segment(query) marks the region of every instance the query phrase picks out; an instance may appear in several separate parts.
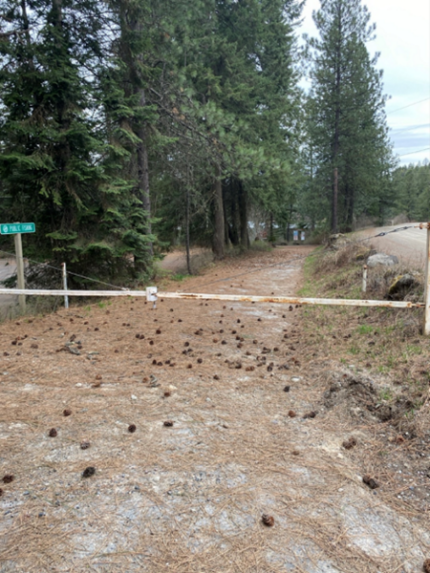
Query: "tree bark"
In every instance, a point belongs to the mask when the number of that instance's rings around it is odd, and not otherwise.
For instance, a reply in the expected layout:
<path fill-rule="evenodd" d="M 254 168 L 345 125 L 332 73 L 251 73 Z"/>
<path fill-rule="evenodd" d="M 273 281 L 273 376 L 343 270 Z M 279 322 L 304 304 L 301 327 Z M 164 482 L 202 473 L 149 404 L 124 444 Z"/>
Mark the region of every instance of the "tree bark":
<path fill-rule="evenodd" d="M 242 181 L 238 181 L 238 200 L 240 220 L 240 243 L 242 248 L 247 249 L 250 247 L 250 243 L 248 231 L 248 218 L 247 199 L 247 195 L 243 185 Z"/>
<path fill-rule="evenodd" d="M 214 254 L 217 259 L 222 259 L 225 255 L 225 249 L 224 251 L 225 243 L 224 241 L 225 229 L 223 200 L 221 176 L 221 170 L 218 165 L 216 168 L 216 178 L 213 183 L 214 201 L 214 208 L 215 220 L 213 242 L 213 248 Z"/>
<path fill-rule="evenodd" d="M 190 193 L 189 188 L 187 185 L 186 196 L 186 253 L 187 269 L 189 274 L 192 275 L 191 263 L 190 248 Z"/>
<path fill-rule="evenodd" d="M 338 173 L 337 164 L 339 151 L 340 135 L 340 100 L 341 78 L 341 52 L 340 39 L 342 36 L 342 20 L 341 7 L 339 3 L 338 8 L 338 36 L 336 50 L 336 69 L 335 92 L 336 101 L 335 118 L 334 130 L 333 149 L 333 165 L 335 169 L 334 174 L 334 178 L 332 190 L 332 212 L 331 229 L 333 234 L 337 233 L 338 229 Z"/>
<path fill-rule="evenodd" d="M 352 189 L 347 183 L 345 188 L 346 208 L 345 218 L 346 222 L 346 226 L 345 230 L 349 232 L 351 231 L 353 226 L 354 212 L 354 195 Z"/>
<path fill-rule="evenodd" d="M 25 32 L 25 34 L 27 46 L 31 46 L 31 39 L 29 29 L 29 22 L 27 12 L 26 0 L 21 0 L 21 9 L 23 24 L 23 28 Z"/>
<path fill-rule="evenodd" d="M 338 216 L 337 212 L 338 208 L 338 170 L 336 167 L 334 170 L 333 197 L 332 195 L 332 232 L 333 234 L 337 233 L 338 227 Z"/>
<path fill-rule="evenodd" d="M 147 132 L 145 124 L 143 122 L 137 129 L 137 135 L 140 140 L 137 147 L 138 184 L 138 191 L 139 197 L 142 203 L 142 207 L 145 212 L 145 234 L 150 235 L 152 231 L 151 224 L 151 206 L 150 197 L 149 174 L 148 154 L 147 143 Z M 145 92 L 143 88 L 139 88 L 138 92 L 139 96 L 139 105 L 143 108 L 146 104 Z M 148 252 L 152 258 L 153 253 L 153 246 L 152 242 L 148 242 Z"/>

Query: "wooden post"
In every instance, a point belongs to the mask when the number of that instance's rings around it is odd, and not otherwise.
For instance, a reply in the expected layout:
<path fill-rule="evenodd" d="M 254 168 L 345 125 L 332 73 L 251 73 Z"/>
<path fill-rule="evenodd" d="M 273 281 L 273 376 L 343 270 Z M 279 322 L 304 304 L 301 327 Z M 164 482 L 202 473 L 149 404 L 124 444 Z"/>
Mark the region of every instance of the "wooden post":
<path fill-rule="evenodd" d="M 24 264 L 21 235 L 22 234 L 18 233 L 14 235 L 15 247 L 17 270 L 17 277 L 18 289 L 25 289 Z M 25 313 L 26 308 L 25 295 L 18 295 L 20 309 L 21 313 Z"/>
<path fill-rule="evenodd" d="M 430 266 L 429 262 L 430 252 L 430 222 L 426 224 L 427 231 L 426 254 L 425 275 L 425 280 L 424 303 L 425 303 L 424 316 L 423 333 L 426 337 L 430 335 Z"/>

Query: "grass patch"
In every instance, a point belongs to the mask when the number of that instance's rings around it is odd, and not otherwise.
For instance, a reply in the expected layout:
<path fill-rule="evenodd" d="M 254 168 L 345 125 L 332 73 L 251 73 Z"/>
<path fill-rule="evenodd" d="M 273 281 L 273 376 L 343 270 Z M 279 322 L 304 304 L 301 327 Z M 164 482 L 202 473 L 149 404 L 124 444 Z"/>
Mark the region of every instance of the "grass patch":
<path fill-rule="evenodd" d="M 357 332 L 361 335 L 367 335 L 373 332 L 374 331 L 374 327 L 371 325 L 363 324 L 358 327 Z"/>
<path fill-rule="evenodd" d="M 180 274 L 182 273 L 177 273 L 175 274 L 170 276 L 169 278 L 174 281 L 179 282 L 183 281 L 183 280 L 189 276 L 190 275 Z"/>
<path fill-rule="evenodd" d="M 412 397 L 426 389 L 429 382 L 430 347 L 420 333 L 423 311 L 419 309 L 396 309 L 372 307 L 310 306 L 302 310 L 302 323 L 306 350 L 309 359 L 319 357 L 332 360 L 347 366 L 353 363 L 355 368 L 370 372 L 383 378 L 388 385 L 399 385 L 408 389 Z M 314 298 L 362 299 L 361 287 L 362 281 L 362 246 L 348 245 L 342 251 L 330 252 L 318 248 L 306 261 L 304 267 L 304 283 L 298 294 L 305 297 Z M 408 270 L 400 268 L 369 269 L 370 290 L 365 296 L 369 299 L 383 299 L 387 296 L 388 288 L 393 277 Z M 418 290 L 408 294 L 410 300 L 420 301 Z M 391 396 L 386 395 L 383 399 L 390 400 Z"/>

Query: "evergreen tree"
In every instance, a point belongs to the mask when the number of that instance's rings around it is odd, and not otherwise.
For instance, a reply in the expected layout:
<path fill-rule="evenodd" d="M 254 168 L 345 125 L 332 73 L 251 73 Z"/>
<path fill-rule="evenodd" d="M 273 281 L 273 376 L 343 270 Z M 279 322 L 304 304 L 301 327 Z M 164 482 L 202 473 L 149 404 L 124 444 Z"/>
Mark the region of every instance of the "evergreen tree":
<path fill-rule="evenodd" d="M 214 220 L 214 249 L 217 256 L 222 257 L 226 240 L 248 246 L 248 214 L 251 202 L 258 202 L 275 211 L 276 199 L 287 189 L 294 147 L 293 124 L 294 111 L 297 107 L 296 84 L 292 54 L 294 47 L 294 25 L 300 13 L 300 5 L 293 0 L 246 0 L 239 2 L 207 0 L 206 17 L 199 15 L 199 24 L 192 28 L 201 32 L 191 38 L 185 71 L 192 81 L 196 96 L 195 108 L 218 145 L 213 157 L 213 183 L 212 188 Z"/>
<path fill-rule="evenodd" d="M 405 215 L 409 221 L 428 221 L 430 214 L 430 164 L 422 164 L 399 167 L 392 174 L 391 183 L 391 187 L 394 198 L 390 214 L 394 217 L 398 215 Z"/>
<path fill-rule="evenodd" d="M 314 14 L 314 20 L 320 35 L 319 39 L 310 39 L 309 45 L 312 64 L 311 75 L 312 83 L 309 128 L 314 156 L 317 166 L 316 175 L 319 186 L 325 189 L 331 203 L 330 225 L 332 232 L 351 228 L 358 213 L 376 214 L 379 207 L 378 198 L 382 182 L 390 166 L 390 152 L 387 137 L 381 79 L 382 73 L 375 69 L 377 57 L 370 59 L 366 43 L 374 37 L 375 26 L 370 24 L 370 15 L 366 7 L 361 4 L 361 0 L 322 0 L 320 10 Z"/>
<path fill-rule="evenodd" d="M 54 262 L 67 261 L 69 269 L 113 276 L 118 271 L 116 263 L 124 263 L 123 250 L 111 239 L 116 230 L 106 223 L 105 216 L 109 206 L 104 190 L 105 176 L 101 161 L 108 150 L 100 125 L 102 120 L 97 103 L 96 77 L 94 71 L 102 63 L 102 16 L 97 2 L 92 0 L 24 0 L 18 4 L 9 0 L 2 0 L 0 11 L 8 16 L 12 33 L 0 41 L 2 68 L 1 74 L 3 115 L 0 127 L 1 133 L 0 175 L 6 200 L 2 202 L 1 213 L 7 220 L 11 217 L 15 220 L 36 220 L 37 232 L 30 244 L 38 250 L 26 249 L 27 253 L 42 260 L 48 259 Z"/>

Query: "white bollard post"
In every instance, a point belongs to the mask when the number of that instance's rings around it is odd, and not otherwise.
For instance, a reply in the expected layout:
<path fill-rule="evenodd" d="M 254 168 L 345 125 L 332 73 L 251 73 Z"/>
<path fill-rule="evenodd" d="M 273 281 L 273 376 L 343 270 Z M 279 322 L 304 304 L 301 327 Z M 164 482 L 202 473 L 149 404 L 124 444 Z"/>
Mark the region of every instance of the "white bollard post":
<path fill-rule="evenodd" d="M 146 297 L 148 302 L 153 302 L 153 309 L 157 308 L 156 307 L 157 298 L 157 287 L 147 287 L 146 290 Z"/>
<path fill-rule="evenodd" d="M 64 261 L 62 264 L 62 268 L 63 286 L 64 290 L 67 291 L 67 277 L 66 264 Z M 69 308 L 69 304 L 68 295 L 65 295 L 64 298 L 64 305 L 67 310 Z"/>
<path fill-rule="evenodd" d="M 426 337 L 430 335 L 430 266 L 429 262 L 430 254 L 430 223 L 426 223 L 427 232 L 426 253 L 425 276 L 425 281 L 424 302 L 425 306 L 424 311 L 424 316 L 423 333 Z"/>
<path fill-rule="evenodd" d="M 367 289 L 367 269 L 368 269 L 367 265 L 364 265 L 363 268 L 363 273 L 362 288 L 362 292 L 365 293 L 366 293 Z"/>

